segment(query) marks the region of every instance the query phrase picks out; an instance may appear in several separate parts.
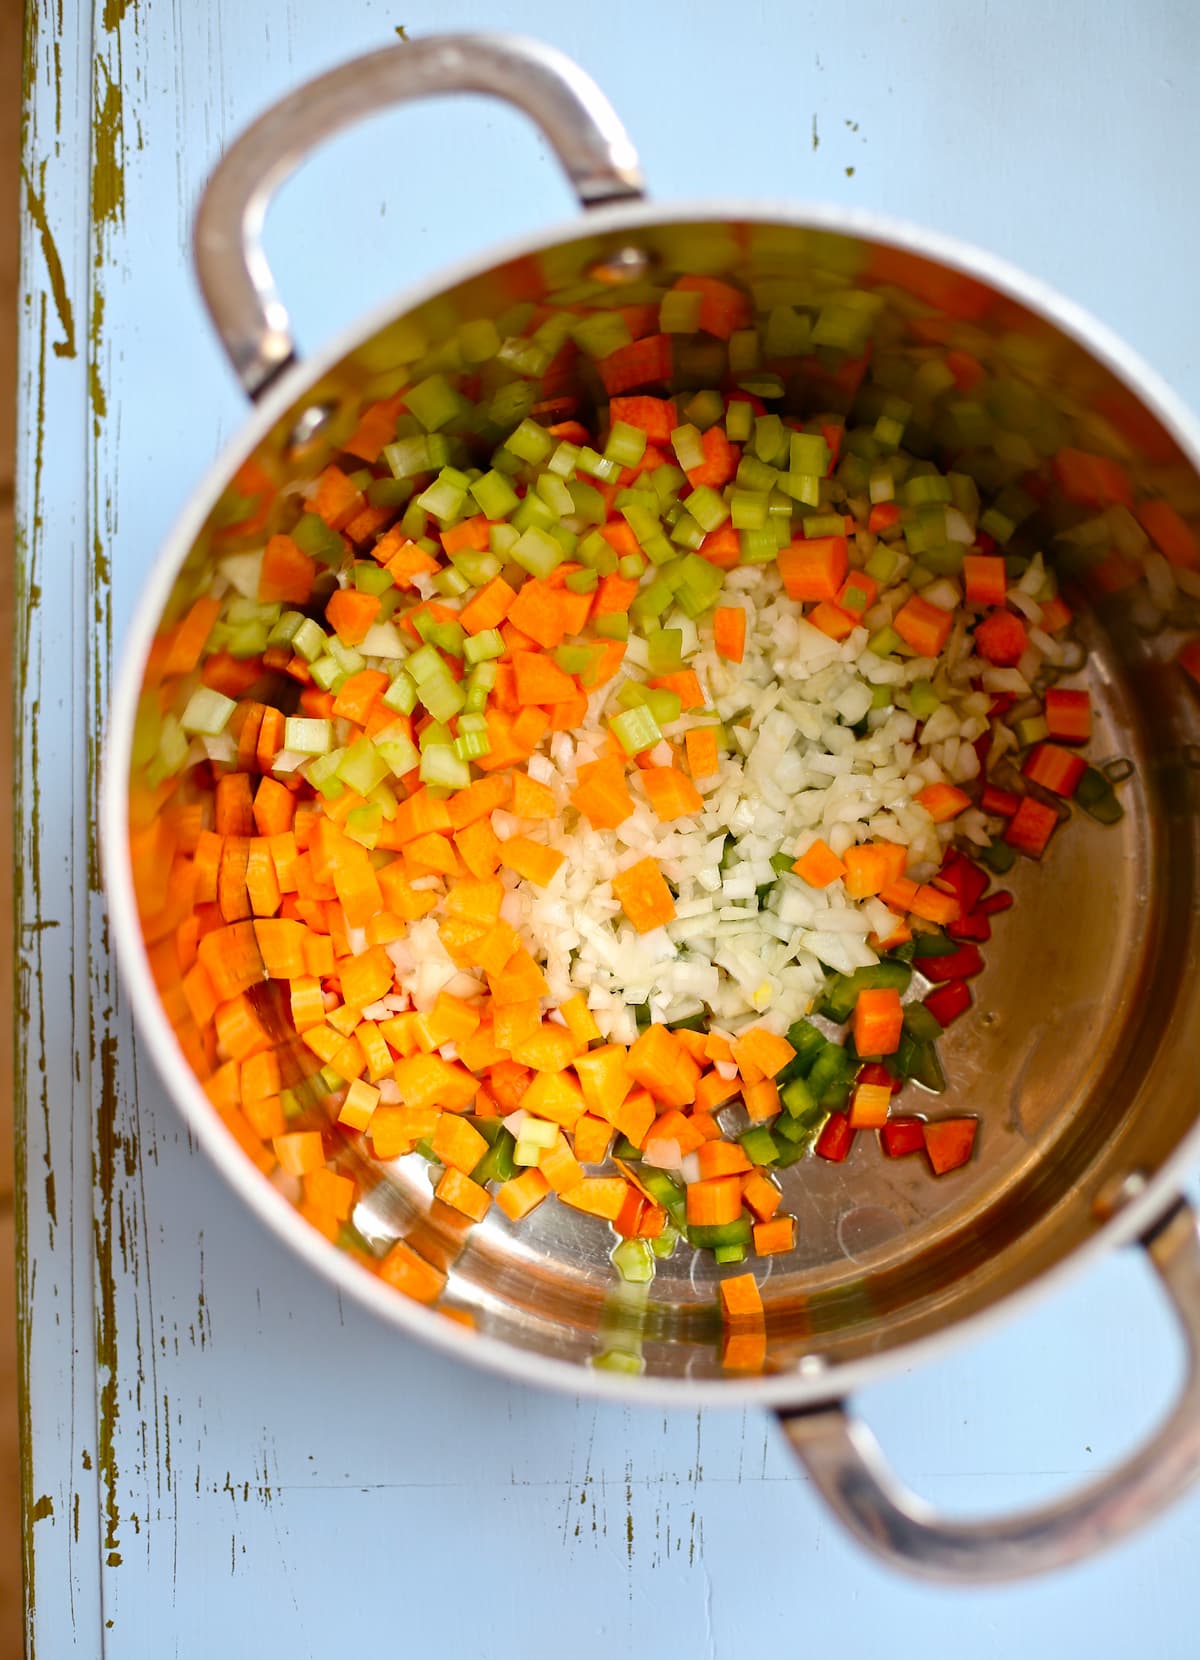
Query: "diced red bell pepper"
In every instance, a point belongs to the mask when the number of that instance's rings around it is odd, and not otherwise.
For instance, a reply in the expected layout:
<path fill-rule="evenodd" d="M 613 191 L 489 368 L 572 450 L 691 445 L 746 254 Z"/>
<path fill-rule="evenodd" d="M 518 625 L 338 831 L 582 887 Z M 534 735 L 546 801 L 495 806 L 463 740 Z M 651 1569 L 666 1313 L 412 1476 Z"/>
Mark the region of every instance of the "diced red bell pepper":
<path fill-rule="evenodd" d="M 981 972 L 984 966 L 984 960 L 976 945 L 968 942 L 955 952 L 943 955 L 923 957 L 916 959 L 916 965 L 925 977 L 936 982 L 944 982 L 972 977 Z"/>
<path fill-rule="evenodd" d="M 1081 757 L 1053 743 L 1044 742 L 1036 745 L 1024 762 L 1021 772 L 1033 781 L 1063 797 L 1070 798 L 1074 793 L 1086 769 L 1086 761 Z"/>
<path fill-rule="evenodd" d="M 979 912 L 988 916 L 1004 911 L 1012 907 L 1014 902 L 1012 893 L 1007 890 L 998 890 L 982 899 L 978 907 Z"/>
<path fill-rule="evenodd" d="M 977 1118 L 964 1117 L 927 1122 L 922 1126 L 926 1151 L 935 1175 L 942 1175 L 965 1164 L 970 1158 L 978 1126 Z"/>
<path fill-rule="evenodd" d="M 883 1064 L 876 1062 L 868 1062 L 862 1066 L 856 1076 L 856 1084 L 860 1084 L 889 1087 L 894 1095 L 903 1087 L 903 1080 L 892 1074 Z"/>
<path fill-rule="evenodd" d="M 936 988 L 924 1001 L 924 1005 L 944 1029 L 963 1014 L 972 1002 L 971 992 L 965 980 L 954 979 Z"/>
<path fill-rule="evenodd" d="M 992 554 L 998 545 L 994 537 L 985 532 L 979 532 L 976 537 L 976 541 L 973 550 L 983 554 Z"/>
<path fill-rule="evenodd" d="M 1031 796 L 1026 796 L 1004 834 L 1005 842 L 1030 857 L 1040 857 L 1058 823 L 1058 814 L 1052 809 Z"/>
<path fill-rule="evenodd" d="M 991 927 L 986 914 L 977 910 L 961 916 L 954 922 L 947 925 L 947 933 L 953 939 L 983 943 L 991 938 Z"/>
<path fill-rule="evenodd" d="M 956 849 L 951 848 L 947 851 L 941 868 L 935 880 L 935 885 L 953 892 L 959 900 L 963 913 L 973 911 L 990 883 L 990 876 L 976 864 Z"/>
<path fill-rule="evenodd" d="M 909 1155 L 923 1149 L 925 1145 L 924 1131 L 925 1125 L 923 1120 L 913 1117 L 899 1117 L 890 1120 L 879 1132 L 884 1153 L 890 1157 L 895 1158 Z"/>
<path fill-rule="evenodd" d="M 1090 695 L 1087 690 L 1051 688 L 1045 693 L 1044 712 L 1049 734 L 1052 738 L 1068 743 L 1086 743 L 1091 737 L 1091 710 Z"/>
<path fill-rule="evenodd" d="M 1010 818 L 1016 813 L 1020 805 L 1021 797 L 1015 793 L 987 784 L 981 794 L 980 805 L 984 812 L 998 816 Z"/>
<path fill-rule="evenodd" d="M 1004 692 L 994 694 L 989 709 L 989 719 L 1002 719 L 1016 703 L 1016 696 L 1011 693 Z"/>
<path fill-rule="evenodd" d="M 815 1145 L 815 1151 L 817 1155 L 833 1162 L 843 1162 L 848 1155 L 855 1133 L 850 1126 L 848 1116 L 844 1113 L 835 1113 L 830 1116 L 822 1130 Z"/>

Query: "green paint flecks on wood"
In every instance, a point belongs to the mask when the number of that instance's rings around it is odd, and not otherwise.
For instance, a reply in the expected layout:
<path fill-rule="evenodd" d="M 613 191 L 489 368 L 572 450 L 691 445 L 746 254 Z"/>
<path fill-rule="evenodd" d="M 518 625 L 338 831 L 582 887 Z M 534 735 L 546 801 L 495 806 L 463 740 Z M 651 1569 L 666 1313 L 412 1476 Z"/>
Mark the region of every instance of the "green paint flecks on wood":
<path fill-rule="evenodd" d="M 28 172 L 23 168 L 22 173 L 29 216 L 38 235 L 63 339 L 52 342 L 52 349 L 57 357 L 74 358 L 77 350 L 73 307 L 67 291 L 63 266 L 48 219 L 43 192 L 36 189 Z M 45 165 L 43 161 L 41 182 L 44 188 Z"/>
<path fill-rule="evenodd" d="M 105 302 L 103 290 L 94 285 L 92 297 L 92 308 L 89 326 L 88 389 L 95 424 L 103 421 L 107 415 L 107 400 L 99 366 L 99 356 L 102 342 Z"/>
<path fill-rule="evenodd" d="M 30 1513 L 30 1520 L 35 1523 L 39 1521 L 53 1517 L 54 1513 L 53 1500 L 49 1494 L 42 1494 L 32 1506 Z"/>

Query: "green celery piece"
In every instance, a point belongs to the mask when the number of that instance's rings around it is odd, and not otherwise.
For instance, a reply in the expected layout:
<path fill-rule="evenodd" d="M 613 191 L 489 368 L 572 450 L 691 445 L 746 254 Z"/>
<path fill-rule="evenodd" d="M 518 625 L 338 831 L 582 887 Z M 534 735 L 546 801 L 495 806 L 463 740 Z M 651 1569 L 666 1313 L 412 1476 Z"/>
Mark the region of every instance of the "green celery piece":
<path fill-rule="evenodd" d="M 419 688 L 420 700 L 435 721 L 446 722 L 465 708 L 466 694 L 462 687 L 447 672 L 442 676 L 430 677 Z"/>
<path fill-rule="evenodd" d="M 302 551 L 328 565 L 339 565 L 344 556 L 346 544 L 340 534 L 332 529 L 315 513 L 305 513 L 297 522 L 290 533 L 291 538 Z"/>
<path fill-rule="evenodd" d="M 603 496 L 595 487 L 580 479 L 572 478 L 567 483 L 572 502 L 572 516 L 590 525 L 600 525 L 604 523 L 607 515 L 606 504 Z M 659 467 L 658 472 L 666 470 Z"/>
<path fill-rule="evenodd" d="M 685 423 L 674 429 L 671 434 L 671 444 L 680 466 L 686 473 L 703 465 L 706 460 L 698 429 L 692 424 Z"/>
<path fill-rule="evenodd" d="M 553 659 L 557 666 L 566 674 L 581 676 L 594 671 L 603 649 L 591 644 L 563 644 L 553 651 Z"/>
<path fill-rule="evenodd" d="M 525 530 L 509 553 L 512 560 L 532 575 L 544 579 L 564 560 L 564 553 L 560 544 L 544 530 L 532 525 Z"/>
<path fill-rule="evenodd" d="M 794 432 L 790 433 L 789 450 L 789 472 L 796 474 L 824 476 L 833 457 L 822 433 Z"/>
<path fill-rule="evenodd" d="M 681 411 L 686 421 L 694 425 L 703 432 L 721 420 L 724 413 L 724 400 L 720 392 L 711 388 L 697 391 L 688 401 Z"/>
<path fill-rule="evenodd" d="M 654 629 L 647 633 L 646 638 L 650 672 L 658 676 L 674 672 L 682 668 L 682 651 L 683 635 L 681 629 Z"/>
<path fill-rule="evenodd" d="M 453 744 L 433 744 L 423 750 L 420 763 L 420 777 L 423 784 L 438 785 L 455 790 L 466 788 L 471 780 L 469 764 L 455 753 Z"/>
<path fill-rule="evenodd" d="M 952 501 L 953 493 L 949 480 L 936 472 L 913 474 L 900 488 L 900 499 L 903 504 L 914 507 L 932 503 L 947 503 Z"/>
<path fill-rule="evenodd" d="M 531 419 L 527 418 L 506 438 L 505 447 L 522 460 L 533 465 L 543 464 L 555 448 L 555 440 L 544 428 Z"/>
<path fill-rule="evenodd" d="M 351 573 L 356 590 L 378 596 L 384 593 L 394 585 L 391 573 L 373 562 L 356 562 Z"/>
<path fill-rule="evenodd" d="M 417 687 L 411 676 L 402 669 L 394 677 L 381 700 L 388 708 L 405 715 L 411 714 L 417 703 Z"/>
<path fill-rule="evenodd" d="M 660 329 L 663 333 L 690 334 L 698 332 L 701 306 L 701 295 L 698 291 L 672 290 L 664 294 L 660 303 L 659 320 Z"/>
<path fill-rule="evenodd" d="M 490 520 L 503 520 L 519 505 L 519 498 L 504 475 L 493 468 L 470 483 L 470 492 L 479 510 Z"/>
<path fill-rule="evenodd" d="M 325 656 L 318 659 L 311 667 L 312 678 L 323 691 L 336 690 L 347 677 L 333 656 Z"/>
<path fill-rule="evenodd" d="M 535 489 L 539 497 L 557 518 L 568 516 L 573 512 L 573 501 L 566 483 L 548 471 L 539 475 L 535 483 Z"/>
<path fill-rule="evenodd" d="M 649 1283 L 654 1277 L 655 1259 L 648 1241 L 635 1238 L 627 1238 L 621 1240 L 612 1250 L 611 1259 L 622 1279 L 627 1283 L 636 1284 Z"/>
<path fill-rule="evenodd" d="M 630 553 L 619 557 L 617 569 L 619 575 L 628 580 L 639 580 L 646 568 L 647 562 L 641 553 Z"/>
<path fill-rule="evenodd" d="M 786 462 L 788 454 L 788 429 L 784 428 L 781 418 L 776 413 L 756 417 L 752 442 L 753 453 L 765 466 L 782 467 Z"/>
<path fill-rule="evenodd" d="M 572 478 L 576 470 L 580 452 L 580 447 L 566 440 L 560 440 L 546 464 L 547 470 L 564 483 Z"/>
<path fill-rule="evenodd" d="M 649 688 L 645 694 L 645 705 L 660 728 L 669 725 L 680 718 L 682 707 L 681 699 L 678 694 L 666 688 Z"/>
<path fill-rule="evenodd" d="M 899 648 L 902 642 L 900 636 L 889 626 L 885 626 L 870 637 L 867 644 L 870 651 L 880 657 L 887 657 L 893 655 Z"/>
<path fill-rule="evenodd" d="M 739 530 L 752 530 L 765 528 L 768 518 L 768 497 L 766 492 L 735 489 L 731 494 L 729 503 L 733 527 Z"/>
<path fill-rule="evenodd" d="M 332 724 L 328 719 L 293 717 L 285 718 L 284 745 L 286 749 L 313 756 L 324 756 L 330 751 L 332 744 Z"/>
<path fill-rule="evenodd" d="M 740 1263 L 745 1261 L 747 1256 L 746 1246 L 742 1244 L 716 1245 L 712 1251 L 714 1262 L 719 1265 L 731 1265 Z"/>
<path fill-rule="evenodd" d="M 491 752 L 490 736 L 486 730 L 482 732 L 464 732 L 460 730 L 454 741 L 454 750 L 459 759 L 466 761 L 477 760 Z M 465 715 L 459 719 L 470 718 Z"/>
<path fill-rule="evenodd" d="M 375 848 L 383 821 L 383 810 L 378 804 L 365 804 L 350 811 L 345 820 L 345 829 L 348 836 L 369 850 Z"/>
<path fill-rule="evenodd" d="M 465 637 L 463 644 L 463 653 L 468 663 L 473 664 L 502 657 L 505 649 L 505 643 L 498 629 L 482 630 L 473 636 Z"/>
<path fill-rule="evenodd" d="M 710 486 L 699 486 L 690 492 L 685 503 L 687 511 L 706 534 L 715 530 L 728 519 L 730 512 L 729 505 L 719 493 Z"/>
<path fill-rule="evenodd" d="M 867 573 L 883 586 L 890 582 L 899 564 L 899 554 L 897 550 L 881 542 L 877 544 L 869 557 L 865 568 Z"/>
<path fill-rule="evenodd" d="M 179 724 L 183 732 L 192 735 L 215 737 L 223 732 L 237 706 L 235 701 L 214 689 L 201 685 L 192 694 L 179 719 Z"/>
<path fill-rule="evenodd" d="M 754 418 L 753 405 L 746 399 L 735 399 L 730 402 L 725 416 L 725 427 L 728 438 L 733 442 L 746 443 L 752 435 Z"/>
<path fill-rule="evenodd" d="M 752 1225 L 749 1217 L 743 1216 L 729 1223 L 709 1226 L 690 1225 L 687 1230 L 688 1240 L 694 1247 L 712 1249 L 719 1246 L 748 1245 L 752 1238 Z"/>
<path fill-rule="evenodd" d="M 598 575 L 595 570 L 586 568 L 568 572 L 565 578 L 565 586 L 571 592 L 578 594 L 586 594 L 594 592 L 598 586 Z"/>
<path fill-rule="evenodd" d="M 624 613 L 609 612 L 593 618 L 591 624 L 592 631 L 602 638 L 627 642 L 629 635 L 629 617 Z"/>
<path fill-rule="evenodd" d="M 639 705 L 609 718 L 608 725 L 628 755 L 633 756 L 651 748 L 661 740 L 662 734 L 655 717 L 647 705 Z"/>
<path fill-rule="evenodd" d="M 912 714 L 922 720 L 929 718 L 941 705 L 941 700 L 937 696 L 929 680 L 921 678 L 914 681 L 909 689 L 909 704 Z"/>
<path fill-rule="evenodd" d="M 774 531 L 769 526 L 757 529 L 742 530 L 739 535 L 741 563 L 750 565 L 772 563 L 777 557 L 780 547 Z"/>
<path fill-rule="evenodd" d="M 604 452 L 605 457 L 623 467 L 635 467 L 641 459 L 646 448 L 647 438 L 645 431 L 622 421 L 615 421 L 612 426 Z"/>
<path fill-rule="evenodd" d="M 606 358 L 622 347 L 631 343 L 632 338 L 627 325 L 619 312 L 601 312 L 579 319 L 571 330 L 572 336 L 581 350 L 594 359 Z"/>
<path fill-rule="evenodd" d="M 501 562 L 495 553 L 486 550 L 462 549 L 450 556 L 455 572 L 461 576 L 470 587 L 481 587 L 498 575 L 501 568 Z"/>

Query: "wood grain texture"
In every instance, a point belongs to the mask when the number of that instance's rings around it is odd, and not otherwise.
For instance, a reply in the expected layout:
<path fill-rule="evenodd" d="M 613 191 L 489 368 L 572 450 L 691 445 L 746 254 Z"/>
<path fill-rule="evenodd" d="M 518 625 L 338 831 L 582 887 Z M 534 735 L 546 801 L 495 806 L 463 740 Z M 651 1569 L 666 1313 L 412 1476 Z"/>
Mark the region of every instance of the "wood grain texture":
<path fill-rule="evenodd" d="M 243 408 L 202 316 L 186 262 L 191 209 L 213 157 L 269 98 L 336 59 L 410 33 L 496 22 L 460 0 L 252 6 L 241 0 L 35 0 L 30 16 L 24 209 L 18 583 L 19 1191 L 30 1634 L 42 1657 L 308 1656 L 394 1645 L 455 1660 L 667 1651 L 713 1656 L 806 1646 L 925 1659 L 961 1654 L 963 1603 L 883 1576 L 830 1531 L 768 1422 L 752 1413 L 662 1414 L 546 1396 L 460 1367 L 402 1341 L 313 1281 L 243 1212 L 197 1152 L 138 1050 L 109 952 L 91 828 L 110 666 L 156 546 Z M 763 0 L 740 11 L 674 0 L 567 13 L 543 0 L 512 0 L 502 23 L 562 45 L 598 77 L 630 125 L 657 193 L 810 196 L 886 209 L 976 237 L 1072 290 L 1127 333 L 1196 402 L 1200 391 L 1192 292 L 1197 240 L 1170 155 L 1196 155 L 1200 120 L 1185 70 L 1200 45 L 1200 18 L 1181 6 L 936 4 L 895 8 L 869 0 L 849 13 Z M 1178 1356 L 1137 1263 L 1117 1260 L 979 1349 L 872 1392 L 866 1404 L 906 1475 L 941 1502 L 995 1507 L 1041 1494 L 1110 1460 L 1167 1396 Z M 289 184 L 269 222 L 269 245 L 302 342 L 315 341 L 419 272 L 570 212 L 566 190 L 526 123 L 472 99 L 407 111 L 340 140 Z M 1190 1653 L 1200 1500 L 1113 1558 L 1048 1585 L 981 1595 L 972 1604 L 973 1655 L 1061 1655 L 1084 1633 L 1095 1657 L 1133 1652 L 1150 1605 L 1160 1653 Z"/>

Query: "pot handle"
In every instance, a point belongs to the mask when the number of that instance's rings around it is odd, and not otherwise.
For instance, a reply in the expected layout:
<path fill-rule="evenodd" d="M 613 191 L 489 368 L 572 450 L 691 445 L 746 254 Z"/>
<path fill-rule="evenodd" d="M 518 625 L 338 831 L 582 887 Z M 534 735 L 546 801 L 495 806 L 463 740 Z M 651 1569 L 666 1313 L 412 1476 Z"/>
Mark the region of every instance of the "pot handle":
<path fill-rule="evenodd" d="M 1012 1579 L 1060 1568 L 1089 1556 L 1146 1523 L 1177 1498 L 1200 1473 L 1200 1233 L 1195 1212 L 1182 1199 L 1142 1240 L 1182 1326 L 1187 1346 L 1187 1376 L 1173 1410 L 1150 1440 L 1111 1473 L 1079 1492 L 1049 1506 L 1002 1520 L 946 1521 L 892 1476 L 875 1436 L 837 1400 L 815 1408 L 780 1413 L 782 1426 L 824 1500 L 859 1542 L 890 1565 L 927 1579 L 964 1584 Z"/>
<path fill-rule="evenodd" d="M 361 56 L 319 77 L 281 99 L 234 142 L 219 163 L 201 199 L 194 230 L 194 257 L 203 298 L 232 365 L 248 395 L 256 400 L 296 358 L 287 312 L 277 293 L 260 240 L 270 198 L 300 161 L 321 141 L 366 116 L 393 105 L 439 93 L 474 92 L 494 95 L 523 109 L 543 131 L 584 207 L 642 197 L 643 184 L 636 152 L 619 119 L 595 83 L 563 53 L 526 38 L 498 34 L 446 34 L 407 41 Z"/>

